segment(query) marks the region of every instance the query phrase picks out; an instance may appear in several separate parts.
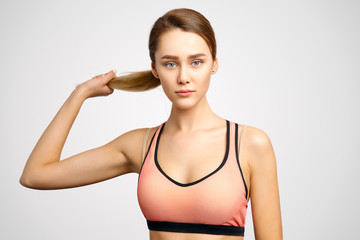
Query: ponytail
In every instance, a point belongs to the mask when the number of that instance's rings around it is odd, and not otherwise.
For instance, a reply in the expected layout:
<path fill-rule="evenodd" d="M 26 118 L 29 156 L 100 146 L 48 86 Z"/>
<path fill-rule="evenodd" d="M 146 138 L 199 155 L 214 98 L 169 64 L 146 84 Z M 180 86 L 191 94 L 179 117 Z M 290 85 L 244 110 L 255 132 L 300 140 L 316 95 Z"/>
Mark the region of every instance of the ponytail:
<path fill-rule="evenodd" d="M 148 71 L 135 72 L 127 75 L 121 76 L 117 76 L 110 80 L 107 85 L 111 88 L 116 89 L 136 92 L 149 90 L 155 88 L 160 85 L 160 80 L 154 76 L 151 70 L 146 70 Z"/>

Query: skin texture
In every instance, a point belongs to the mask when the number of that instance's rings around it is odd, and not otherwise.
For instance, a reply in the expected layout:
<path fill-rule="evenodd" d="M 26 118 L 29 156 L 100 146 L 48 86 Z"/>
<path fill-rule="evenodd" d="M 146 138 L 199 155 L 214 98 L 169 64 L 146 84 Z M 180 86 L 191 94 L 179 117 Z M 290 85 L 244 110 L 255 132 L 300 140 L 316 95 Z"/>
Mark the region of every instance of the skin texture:
<path fill-rule="evenodd" d="M 153 74 L 160 79 L 163 90 L 172 103 L 171 112 L 162 135 L 160 146 L 158 150 L 159 162 L 165 172 L 174 179 L 182 183 L 192 182 L 201 178 L 211 172 L 219 166 L 225 151 L 225 135 L 226 131 L 225 120 L 214 113 L 207 102 L 206 94 L 211 81 L 211 76 L 218 70 L 218 59 L 212 59 L 210 50 L 205 42 L 199 35 L 175 29 L 165 33 L 161 37 L 152 67 Z M 81 186 L 98 182 L 131 172 L 139 172 L 142 162 L 142 143 L 147 129 L 136 129 L 123 134 L 105 145 L 83 152 L 62 160 L 60 158 L 62 149 L 72 125 L 84 101 L 89 97 L 106 96 L 112 94 L 113 90 L 106 85 L 116 74 L 111 71 L 105 74 L 99 75 L 87 81 L 76 87 L 44 132 L 27 160 L 20 182 L 25 187 L 40 189 L 55 189 Z M 241 164 L 245 180 L 249 190 L 256 239 L 282 239 L 282 228 L 275 156 L 270 139 L 265 132 L 257 128 L 248 126 L 244 140 L 244 153 Z M 185 239 L 200 240 L 204 239 L 217 240 L 227 240 L 239 239 L 243 237 L 150 231 L 150 240 L 168 240 Z M 176 91 L 187 89 L 194 91 L 188 97 L 180 96 Z M 152 128 L 146 143 L 146 150 L 149 146 L 151 137 L 159 126 Z M 243 126 L 239 125 L 239 135 Z"/>

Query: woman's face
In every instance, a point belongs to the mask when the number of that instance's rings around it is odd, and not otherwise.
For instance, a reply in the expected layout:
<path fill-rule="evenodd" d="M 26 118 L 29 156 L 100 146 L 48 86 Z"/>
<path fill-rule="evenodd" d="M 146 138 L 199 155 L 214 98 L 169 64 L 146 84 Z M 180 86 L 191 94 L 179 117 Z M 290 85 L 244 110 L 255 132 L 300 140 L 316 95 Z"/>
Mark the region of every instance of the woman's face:
<path fill-rule="evenodd" d="M 160 80 L 163 90 L 174 106 L 183 109 L 191 108 L 200 102 L 206 99 L 205 96 L 209 86 L 211 75 L 217 71 L 218 64 L 216 58 L 214 62 L 209 47 L 203 38 L 195 33 L 183 31 L 179 29 L 174 29 L 161 35 L 155 54 L 155 59 L 156 63 L 152 65 L 153 72 Z"/>

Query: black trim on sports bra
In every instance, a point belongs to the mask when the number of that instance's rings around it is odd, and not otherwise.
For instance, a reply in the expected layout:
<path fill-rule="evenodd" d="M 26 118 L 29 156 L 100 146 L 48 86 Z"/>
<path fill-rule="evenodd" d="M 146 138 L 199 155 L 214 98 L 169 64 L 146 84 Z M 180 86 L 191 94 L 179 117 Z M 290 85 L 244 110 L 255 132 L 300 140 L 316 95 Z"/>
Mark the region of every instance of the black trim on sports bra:
<path fill-rule="evenodd" d="M 200 179 L 190 183 L 181 183 L 173 179 L 164 172 L 158 162 L 158 158 L 157 156 L 159 143 L 160 137 L 165 125 L 165 122 L 162 126 L 158 135 L 155 149 L 154 160 L 157 167 L 160 172 L 168 179 L 175 184 L 179 186 L 184 187 L 190 186 L 198 183 L 204 180 L 214 174 L 222 168 L 225 164 L 227 160 L 229 152 L 230 127 L 230 123 L 227 119 L 226 122 L 227 131 L 226 136 L 226 150 L 224 158 L 222 162 L 219 167 L 212 172 L 205 176 Z"/>
<path fill-rule="evenodd" d="M 246 195 L 246 201 L 247 199 L 248 193 L 248 189 L 244 178 L 242 170 L 240 164 L 238 149 L 238 124 L 235 124 L 235 143 L 236 157 L 237 161 L 241 174 L 243 182 L 245 187 Z M 242 142 L 245 139 L 241 139 Z M 243 132 L 243 127 L 242 130 Z"/>
<path fill-rule="evenodd" d="M 233 226 L 223 225 L 217 225 L 203 224 L 193 223 L 171 222 L 151 221 L 147 220 L 147 223 L 149 230 L 161 231 L 172 232 L 195 233 L 222 235 L 244 236 L 244 227 Z"/>

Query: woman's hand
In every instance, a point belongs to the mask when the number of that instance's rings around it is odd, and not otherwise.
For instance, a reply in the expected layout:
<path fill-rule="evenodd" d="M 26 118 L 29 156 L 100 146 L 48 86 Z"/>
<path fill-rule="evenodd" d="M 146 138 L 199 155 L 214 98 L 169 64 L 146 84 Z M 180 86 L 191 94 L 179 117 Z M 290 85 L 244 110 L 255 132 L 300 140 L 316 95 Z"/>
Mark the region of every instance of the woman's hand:
<path fill-rule="evenodd" d="M 88 98 L 100 96 L 107 96 L 113 93 L 114 89 L 111 88 L 107 86 L 107 84 L 111 79 L 115 77 L 116 70 L 112 70 L 105 74 L 98 75 L 87 81 L 77 86 L 80 90 L 81 89 L 82 94 L 85 99 Z"/>

